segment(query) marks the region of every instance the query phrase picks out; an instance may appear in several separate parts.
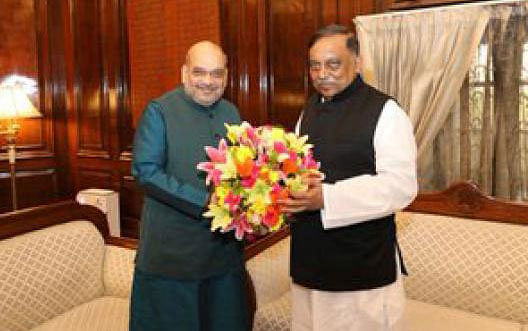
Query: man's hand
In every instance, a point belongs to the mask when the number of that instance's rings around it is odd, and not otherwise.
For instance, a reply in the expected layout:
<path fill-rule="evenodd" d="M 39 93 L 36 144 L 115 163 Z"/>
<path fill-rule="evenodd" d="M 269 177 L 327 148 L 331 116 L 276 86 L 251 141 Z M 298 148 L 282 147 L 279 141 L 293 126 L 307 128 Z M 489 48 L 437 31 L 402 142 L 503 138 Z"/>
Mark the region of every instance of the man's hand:
<path fill-rule="evenodd" d="M 290 192 L 290 197 L 287 199 L 280 200 L 279 203 L 281 207 L 281 211 L 287 213 L 296 213 L 309 210 L 315 210 L 322 209 L 324 205 L 323 199 L 322 186 L 322 178 L 315 176 L 308 176 L 303 178 L 303 182 L 308 185 L 308 190 L 304 192 Z"/>

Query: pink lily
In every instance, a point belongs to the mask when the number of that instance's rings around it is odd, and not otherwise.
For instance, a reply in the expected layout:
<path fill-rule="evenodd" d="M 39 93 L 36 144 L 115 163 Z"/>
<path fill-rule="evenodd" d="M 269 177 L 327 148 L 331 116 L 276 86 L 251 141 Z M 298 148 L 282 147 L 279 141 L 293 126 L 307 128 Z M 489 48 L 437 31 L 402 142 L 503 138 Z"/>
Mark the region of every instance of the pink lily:
<path fill-rule="evenodd" d="M 208 162 L 201 162 L 197 165 L 197 169 L 202 171 L 207 172 L 206 183 L 206 185 L 210 185 L 211 179 L 216 187 L 220 184 L 221 174 L 222 176 L 222 171 L 218 169 L 215 169 L 215 164 L 216 163 L 207 161 Z"/>
<path fill-rule="evenodd" d="M 308 153 L 302 160 L 302 167 L 305 169 L 318 169 L 318 164 L 313 158 L 313 157 L 312 153 Z"/>
<path fill-rule="evenodd" d="M 231 224 L 226 230 L 226 231 L 235 230 L 235 236 L 239 241 L 243 238 L 245 233 L 253 233 L 253 230 L 251 226 L 247 220 L 247 218 L 246 214 L 241 214 L 239 217 L 235 218 Z"/>
<path fill-rule="evenodd" d="M 263 165 L 267 164 L 269 161 L 269 156 L 265 153 L 261 153 L 260 155 L 259 153 L 256 164 L 260 166 Z"/>
<path fill-rule="evenodd" d="M 248 137 L 253 144 L 253 146 L 257 146 L 259 142 L 259 139 L 256 133 L 256 129 L 253 127 L 247 127 L 246 129 L 246 133 Z"/>
<path fill-rule="evenodd" d="M 218 149 L 209 146 L 205 147 L 205 149 L 206 153 L 212 162 L 219 163 L 224 163 L 226 162 L 226 158 L 227 144 L 225 140 L 226 139 L 221 139 L 219 143 L 219 145 Z"/>
<path fill-rule="evenodd" d="M 288 151 L 288 150 L 285 144 L 281 142 L 274 142 L 274 149 L 277 153 L 281 154 L 282 153 L 287 153 Z"/>

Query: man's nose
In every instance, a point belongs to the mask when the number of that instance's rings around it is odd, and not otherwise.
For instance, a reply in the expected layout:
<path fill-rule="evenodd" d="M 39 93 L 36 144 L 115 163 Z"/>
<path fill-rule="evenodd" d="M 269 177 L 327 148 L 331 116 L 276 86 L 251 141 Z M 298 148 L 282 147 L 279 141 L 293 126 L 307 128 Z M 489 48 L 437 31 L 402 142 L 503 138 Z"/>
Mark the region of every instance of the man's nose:
<path fill-rule="evenodd" d="M 204 77 L 203 80 L 204 83 L 208 85 L 210 85 L 212 82 L 212 74 L 208 72 L 207 72 Z"/>
<path fill-rule="evenodd" d="M 326 69 L 324 65 L 322 65 L 319 70 L 318 73 L 318 78 L 322 80 L 326 79 L 328 71 Z"/>

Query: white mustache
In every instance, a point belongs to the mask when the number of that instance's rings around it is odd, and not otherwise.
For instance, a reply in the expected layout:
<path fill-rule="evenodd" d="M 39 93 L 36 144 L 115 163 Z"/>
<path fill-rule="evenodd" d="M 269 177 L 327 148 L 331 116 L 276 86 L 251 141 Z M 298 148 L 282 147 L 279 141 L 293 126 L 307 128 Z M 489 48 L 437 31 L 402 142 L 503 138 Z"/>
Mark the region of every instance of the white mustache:
<path fill-rule="evenodd" d="M 333 84 L 337 81 L 335 80 L 337 79 L 330 77 L 326 78 L 319 78 L 315 79 L 315 82 L 318 84 Z"/>
<path fill-rule="evenodd" d="M 209 91 L 210 92 L 212 92 L 218 89 L 218 87 L 214 85 L 210 84 L 200 84 L 196 85 L 196 88 Z"/>

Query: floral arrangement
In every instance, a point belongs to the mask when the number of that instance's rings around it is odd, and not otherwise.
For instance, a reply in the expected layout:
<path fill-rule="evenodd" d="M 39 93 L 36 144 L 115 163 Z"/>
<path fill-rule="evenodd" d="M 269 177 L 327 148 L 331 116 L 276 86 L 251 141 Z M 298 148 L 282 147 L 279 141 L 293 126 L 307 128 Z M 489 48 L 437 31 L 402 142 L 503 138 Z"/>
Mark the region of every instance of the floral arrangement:
<path fill-rule="evenodd" d="M 206 185 L 214 184 L 213 195 L 204 216 L 212 218 L 211 231 L 235 232 L 235 237 L 240 240 L 247 236 L 261 235 L 279 230 L 286 223 L 286 216 L 281 211 L 278 200 L 288 197 L 289 192 L 308 190 L 301 177 L 310 174 L 319 174 L 319 165 L 313 158 L 312 145 L 306 143 L 308 136 L 300 137 L 281 128 L 266 126 L 254 128 L 247 121 L 239 125 L 227 125 L 227 141 L 223 138 L 219 143 L 218 148 L 204 147 L 210 161 L 198 163 L 197 169 L 207 173 Z"/>

